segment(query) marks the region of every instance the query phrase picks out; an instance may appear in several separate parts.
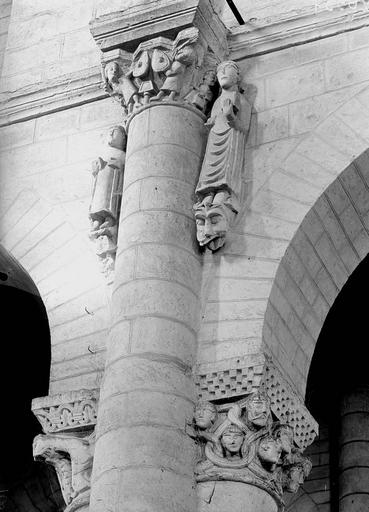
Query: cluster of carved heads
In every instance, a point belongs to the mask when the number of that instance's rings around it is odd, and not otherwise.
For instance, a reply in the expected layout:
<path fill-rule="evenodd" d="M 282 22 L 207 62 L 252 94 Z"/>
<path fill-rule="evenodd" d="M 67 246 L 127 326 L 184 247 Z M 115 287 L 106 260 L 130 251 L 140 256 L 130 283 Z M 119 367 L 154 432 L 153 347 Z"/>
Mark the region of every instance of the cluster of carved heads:
<path fill-rule="evenodd" d="M 301 452 L 294 443 L 294 432 L 292 427 L 273 420 L 269 398 L 265 393 L 259 392 L 251 395 L 227 409 L 221 406 L 218 412 L 215 404 L 201 400 L 196 405 L 194 415 L 194 435 L 202 447 L 202 460 L 198 463 L 196 473 L 199 481 L 210 480 L 224 480 L 228 479 L 247 482 L 257 480 L 277 496 L 281 498 L 283 491 L 296 492 L 311 470 L 311 463 L 308 458 L 302 456 Z"/>

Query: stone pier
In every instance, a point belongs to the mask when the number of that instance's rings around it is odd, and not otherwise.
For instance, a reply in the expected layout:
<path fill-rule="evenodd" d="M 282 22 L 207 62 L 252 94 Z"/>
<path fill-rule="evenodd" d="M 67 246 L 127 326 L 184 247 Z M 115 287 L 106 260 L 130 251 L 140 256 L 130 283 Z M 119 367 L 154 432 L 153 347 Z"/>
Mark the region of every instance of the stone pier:
<path fill-rule="evenodd" d="M 199 321 L 201 276 L 201 263 L 196 245 L 195 224 L 192 212 L 194 190 L 204 150 L 205 137 L 204 116 L 193 108 L 179 104 L 152 103 L 134 116 L 128 125 L 128 143 L 112 306 L 112 325 L 104 380 L 101 390 L 90 511 L 95 512 L 105 511 L 149 512 L 195 511 L 194 460 L 194 443 L 185 433 L 186 420 L 192 417 L 195 395 L 191 371 L 196 353 L 196 333 Z"/>

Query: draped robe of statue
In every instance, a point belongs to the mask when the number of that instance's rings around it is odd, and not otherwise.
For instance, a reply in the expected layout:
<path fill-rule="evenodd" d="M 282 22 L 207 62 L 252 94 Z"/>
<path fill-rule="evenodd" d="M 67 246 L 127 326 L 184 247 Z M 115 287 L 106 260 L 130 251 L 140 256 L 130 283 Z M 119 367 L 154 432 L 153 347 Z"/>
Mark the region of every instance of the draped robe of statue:
<path fill-rule="evenodd" d="M 234 211 L 238 213 L 240 206 L 240 198 L 242 187 L 242 173 L 244 162 L 244 154 L 246 139 L 251 117 L 251 106 L 239 91 L 223 89 L 221 94 L 214 104 L 210 118 L 207 124 L 212 126 L 209 135 L 204 159 L 196 191 L 198 196 L 203 197 L 226 190 L 231 194 L 230 200 Z M 230 100 L 231 107 L 227 109 Z"/>

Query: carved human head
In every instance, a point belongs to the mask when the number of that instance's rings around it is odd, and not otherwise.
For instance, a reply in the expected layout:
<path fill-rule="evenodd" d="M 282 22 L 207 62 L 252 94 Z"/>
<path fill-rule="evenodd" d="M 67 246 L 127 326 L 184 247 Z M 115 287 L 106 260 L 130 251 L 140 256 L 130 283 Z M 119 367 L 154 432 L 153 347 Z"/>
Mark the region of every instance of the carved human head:
<path fill-rule="evenodd" d="M 194 414 L 194 418 L 196 426 L 201 429 L 207 429 L 213 425 L 217 417 L 217 412 L 216 408 L 214 404 L 205 400 L 199 400 L 195 407 Z"/>
<path fill-rule="evenodd" d="M 231 201 L 229 199 L 229 193 L 219 193 L 214 196 L 212 195 L 207 196 L 200 202 L 195 205 L 195 215 L 197 230 L 197 239 L 201 247 L 206 246 L 212 251 L 216 251 L 224 245 L 227 232 L 230 224 L 234 219 L 236 213 L 232 207 Z"/>
<path fill-rule="evenodd" d="M 281 447 L 283 453 L 290 454 L 293 448 L 294 444 L 294 428 L 287 424 L 279 424 L 274 428 L 273 432 L 273 436 L 279 443 Z"/>
<path fill-rule="evenodd" d="M 124 150 L 126 146 L 126 133 L 123 127 L 119 125 L 117 125 L 110 128 L 107 135 L 107 143 L 108 145 L 117 149 Z"/>
<path fill-rule="evenodd" d="M 221 436 L 220 440 L 223 447 L 226 455 L 229 454 L 233 455 L 240 454 L 242 445 L 244 441 L 244 434 L 240 427 L 236 426 L 238 425 L 230 424 L 224 431 Z"/>
<path fill-rule="evenodd" d="M 295 462 L 286 468 L 284 474 L 284 489 L 289 492 L 296 493 L 301 485 L 302 485 L 309 474 L 311 470 L 312 466 L 311 460 L 299 454 Z"/>
<path fill-rule="evenodd" d="M 258 454 L 259 458 L 264 465 L 270 468 L 276 465 L 280 459 L 281 454 L 282 450 L 280 443 L 271 437 L 265 437 L 260 441 L 258 449 Z"/>
<path fill-rule="evenodd" d="M 122 72 L 119 65 L 117 61 L 114 61 L 107 63 L 104 70 L 104 76 L 108 83 L 114 82 L 118 81 L 119 78 L 122 74 Z"/>
<path fill-rule="evenodd" d="M 249 396 L 245 402 L 246 410 L 246 419 L 248 426 L 254 429 L 259 429 L 268 426 L 271 422 L 271 418 L 270 401 L 267 395 L 261 392 L 257 392 Z"/>
<path fill-rule="evenodd" d="M 233 88 L 239 84 L 240 80 L 240 73 L 238 65 L 233 61 L 224 61 L 219 64 L 217 68 L 217 75 L 218 81 L 222 89 L 229 89 Z"/>
<path fill-rule="evenodd" d="M 208 85 L 211 86 L 212 86 L 215 84 L 217 77 L 215 70 L 211 69 L 207 71 L 206 71 L 203 76 L 203 82 Z"/>

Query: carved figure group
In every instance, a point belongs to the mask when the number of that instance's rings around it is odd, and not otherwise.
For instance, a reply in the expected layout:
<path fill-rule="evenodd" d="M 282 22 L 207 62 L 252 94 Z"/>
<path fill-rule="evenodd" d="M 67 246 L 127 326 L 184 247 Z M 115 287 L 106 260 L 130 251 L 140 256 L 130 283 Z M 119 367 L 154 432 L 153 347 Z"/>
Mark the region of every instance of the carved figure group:
<path fill-rule="evenodd" d="M 242 190 L 242 180 L 246 139 L 251 119 L 251 106 L 243 95 L 240 86 L 240 76 L 239 69 L 236 63 L 232 61 L 224 61 L 217 67 L 217 77 L 221 92 L 214 104 L 207 124 L 210 128 L 206 150 L 196 190 L 198 201 L 194 206 L 197 229 L 197 238 L 201 247 L 207 246 L 212 251 L 217 250 L 225 244 L 226 234 L 240 209 L 240 202 Z"/>
<path fill-rule="evenodd" d="M 301 454 L 294 442 L 293 435 L 293 429 L 288 425 L 277 422 L 273 420 L 269 399 L 266 394 L 260 392 L 253 394 L 233 405 L 229 409 L 218 412 L 214 404 L 202 400 L 196 405 L 194 414 L 193 427 L 188 433 L 198 441 L 200 448 L 200 459 L 196 468 L 196 478 L 198 482 L 224 480 L 229 480 L 245 482 L 255 482 L 281 501 L 283 491 L 296 492 L 299 486 L 307 476 L 311 468 L 311 462 Z"/>
<path fill-rule="evenodd" d="M 196 87 L 197 73 L 195 73 L 202 61 L 205 51 L 200 41 L 198 29 L 192 27 L 179 32 L 174 42 L 161 36 L 141 43 L 133 54 L 130 69 L 125 73 L 118 61 L 111 61 L 103 66 L 103 77 L 105 85 L 105 90 L 123 106 L 127 117 L 131 116 L 138 109 L 152 102 L 163 100 L 176 101 L 187 96 L 191 88 Z M 204 82 L 199 98 L 195 101 L 199 108 L 204 108 L 208 99 L 204 97 L 209 95 L 208 86 Z"/>

